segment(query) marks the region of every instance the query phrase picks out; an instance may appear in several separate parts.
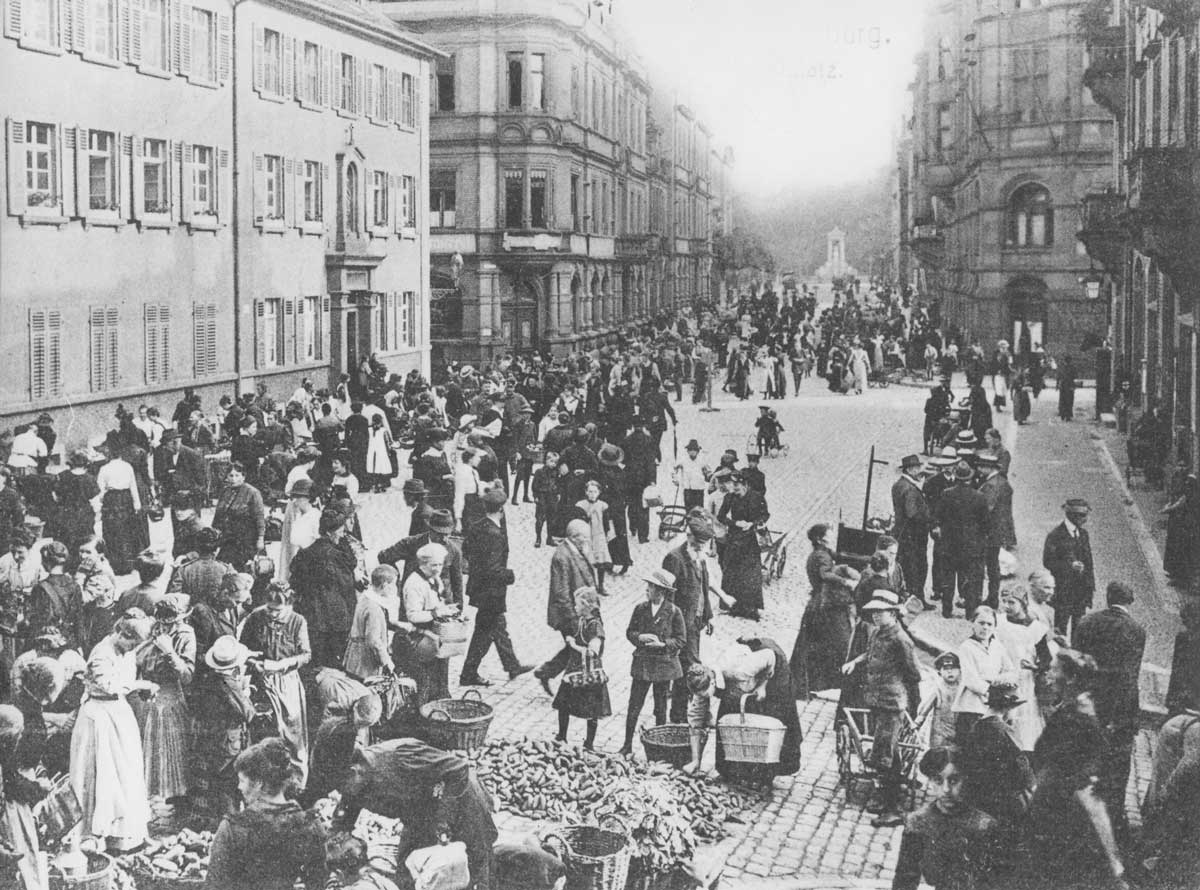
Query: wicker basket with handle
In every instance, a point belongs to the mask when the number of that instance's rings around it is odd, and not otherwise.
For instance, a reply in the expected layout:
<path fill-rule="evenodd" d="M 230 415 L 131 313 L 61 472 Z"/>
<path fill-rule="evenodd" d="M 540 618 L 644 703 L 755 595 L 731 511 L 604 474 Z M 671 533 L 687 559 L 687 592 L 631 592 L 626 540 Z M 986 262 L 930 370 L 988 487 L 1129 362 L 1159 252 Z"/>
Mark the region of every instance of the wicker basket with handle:
<path fill-rule="evenodd" d="M 482 697 L 476 689 L 469 689 L 458 699 L 448 698 L 431 701 L 420 708 L 420 715 L 425 720 L 430 742 L 436 747 L 446 750 L 470 750 L 483 744 L 494 714 L 494 709 L 482 701 Z"/>
<path fill-rule="evenodd" d="M 725 760 L 737 762 L 772 764 L 779 762 L 786 728 L 781 721 L 765 715 L 745 713 L 745 703 L 750 695 L 742 695 L 740 714 L 728 714 L 720 718 L 717 728 L 718 738 L 723 749 Z"/>
<path fill-rule="evenodd" d="M 567 890 L 625 890 L 633 848 L 627 826 L 617 816 L 605 816 L 598 826 L 582 825 L 565 827 L 545 833 L 542 837 L 542 846 L 561 858 L 567 870 Z"/>

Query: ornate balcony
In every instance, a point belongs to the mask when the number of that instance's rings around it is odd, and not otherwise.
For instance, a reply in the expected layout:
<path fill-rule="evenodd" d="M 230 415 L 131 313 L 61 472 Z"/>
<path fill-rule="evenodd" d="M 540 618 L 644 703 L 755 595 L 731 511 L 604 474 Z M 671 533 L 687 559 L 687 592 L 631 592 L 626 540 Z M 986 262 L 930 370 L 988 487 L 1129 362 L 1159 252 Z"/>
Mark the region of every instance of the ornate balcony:
<path fill-rule="evenodd" d="M 1195 248 L 1200 241 L 1200 214 L 1197 209 L 1200 198 L 1200 151 L 1190 148 L 1160 148 L 1141 148 L 1127 160 L 1129 188 L 1128 212 L 1125 217 L 1133 245 L 1139 250 L 1155 258 L 1164 272 L 1176 279 L 1176 286 L 1183 289 L 1185 279 L 1195 286 L 1195 278 L 1200 271 L 1200 256 Z"/>
<path fill-rule="evenodd" d="M 926 221 L 914 223 L 911 230 L 908 244 L 913 253 L 923 264 L 937 266 L 942 258 L 943 238 L 942 233 L 937 225 Z"/>
<path fill-rule="evenodd" d="M 1090 91 L 1097 104 L 1119 119 L 1123 118 L 1125 111 L 1126 83 L 1126 38 L 1124 26 L 1111 26 L 1098 30 L 1088 41 L 1089 64 L 1084 73 L 1083 83 Z"/>
<path fill-rule="evenodd" d="M 1168 33 L 1178 30 L 1185 30 L 1200 22 L 1200 0 L 1143 0 L 1142 5 L 1152 8 L 1160 12 L 1164 16 L 1159 33 Z"/>
<path fill-rule="evenodd" d="M 1123 269 L 1125 249 L 1129 240 L 1129 234 L 1122 220 L 1125 209 L 1125 196 L 1110 190 L 1086 195 L 1082 202 L 1082 227 L 1076 236 L 1084 243 L 1089 256 L 1101 263 L 1105 269 L 1114 274 Z"/>

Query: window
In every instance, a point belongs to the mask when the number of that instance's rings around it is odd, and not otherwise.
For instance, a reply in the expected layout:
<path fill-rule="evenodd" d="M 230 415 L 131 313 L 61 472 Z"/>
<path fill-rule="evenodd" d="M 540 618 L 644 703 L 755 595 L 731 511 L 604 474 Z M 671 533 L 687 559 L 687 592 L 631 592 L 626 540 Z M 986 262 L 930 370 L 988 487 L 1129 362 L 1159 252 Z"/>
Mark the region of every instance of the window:
<path fill-rule="evenodd" d="M 403 292 L 399 314 L 399 320 L 400 326 L 398 338 L 398 347 L 412 347 L 417 345 L 416 320 L 416 300 L 414 292 Z"/>
<path fill-rule="evenodd" d="M 572 172 L 570 178 L 570 210 L 572 221 L 572 230 L 576 232 L 583 231 L 582 225 L 583 221 L 581 217 L 581 178 L 579 174 Z"/>
<path fill-rule="evenodd" d="M 949 150 L 953 143 L 953 125 L 952 108 L 950 104 L 946 103 L 937 106 L 936 111 L 936 151 L 940 154 Z"/>
<path fill-rule="evenodd" d="M 147 384 L 164 383 L 170 378 L 170 308 L 167 304 L 149 303 L 144 305 L 145 380 Z"/>
<path fill-rule="evenodd" d="M 166 32 L 167 20 L 165 5 L 166 0 L 143 0 L 141 24 L 141 64 L 146 67 L 158 70 L 166 70 L 167 66 L 166 48 L 167 44 Z"/>
<path fill-rule="evenodd" d="M 167 152 L 165 140 L 151 139 L 143 139 L 142 144 L 142 211 L 146 214 L 161 214 L 170 212 L 170 205 L 167 168 Z"/>
<path fill-rule="evenodd" d="M 86 52 L 98 57 L 112 59 L 117 58 L 117 27 L 118 21 L 116 0 L 87 0 L 86 11 Z"/>
<path fill-rule="evenodd" d="M 192 146 L 191 180 L 192 184 L 192 215 L 216 215 L 215 187 L 215 153 L 213 148 L 208 146 Z"/>
<path fill-rule="evenodd" d="M 521 108 L 523 104 L 523 58 L 521 53 L 507 53 L 507 78 L 508 108 Z"/>
<path fill-rule="evenodd" d="M 507 170 L 504 174 L 504 212 L 505 226 L 510 229 L 519 229 L 523 227 L 523 209 L 524 175 L 522 170 Z"/>
<path fill-rule="evenodd" d="M 320 104 L 321 80 L 320 59 L 321 55 L 320 46 L 310 42 L 305 42 L 303 50 L 302 101 L 309 104 L 315 105 Z"/>
<path fill-rule="evenodd" d="M 368 95 L 370 102 L 369 115 L 376 121 L 383 122 L 387 120 L 387 108 L 388 88 L 386 71 L 382 65 L 372 64 L 369 70 L 369 86 Z"/>
<path fill-rule="evenodd" d="M 456 173 L 451 169 L 441 171 L 432 171 L 430 175 L 430 227 L 453 228 L 456 223 Z"/>
<path fill-rule="evenodd" d="M 342 53 L 340 67 L 339 109 L 352 114 L 355 110 L 355 60 L 353 56 Z"/>
<path fill-rule="evenodd" d="M 211 11 L 193 7 L 191 25 L 191 76 L 196 79 L 211 83 L 216 81 L 216 38 L 215 17 Z"/>
<path fill-rule="evenodd" d="M 1048 190 L 1039 184 L 1031 183 L 1018 188 L 1009 200 L 1007 246 L 1011 248 L 1042 247 L 1052 245 L 1054 240 L 1053 225 L 1053 208 Z"/>
<path fill-rule="evenodd" d="M 1044 47 L 1026 47 L 1012 50 L 1012 103 L 1010 110 L 1016 120 L 1028 123 L 1040 121 L 1043 117 L 1044 102 L 1049 99 L 1049 61 L 1048 50 Z"/>
<path fill-rule="evenodd" d="M 320 357 L 318 334 L 318 315 L 320 311 L 321 297 L 302 297 L 298 303 L 297 332 L 298 358 L 302 362 L 310 362 L 316 360 Z"/>
<path fill-rule="evenodd" d="M 373 171 L 371 185 L 372 211 L 372 223 L 374 227 L 386 227 L 388 223 L 388 200 L 389 196 L 388 185 L 388 173 L 381 171 Z"/>
<path fill-rule="evenodd" d="M 16 13 L 20 26 L 19 36 L 41 44 L 54 45 L 58 44 L 58 3 L 54 0 L 18 0 L 16 7 Z M 9 10 L 11 16 L 14 0 L 10 0 Z"/>
<path fill-rule="evenodd" d="M 92 307 L 90 314 L 90 375 L 91 391 L 96 392 L 114 389 L 119 385 L 119 317 L 117 307 L 112 306 Z"/>
<path fill-rule="evenodd" d="M 349 164 L 346 169 L 344 191 L 345 225 L 348 233 L 359 234 L 361 225 L 361 216 L 359 212 L 359 188 L 358 171 L 355 164 Z"/>
<path fill-rule="evenodd" d="M 405 228 L 415 228 L 416 224 L 415 183 L 414 177 L 410 175 L 403 175 L 400 184 L 401 192 L 400 197 L 401 201 L 400 216 L 401 225 Z"/>
<path fill-rule="evenodd" d="M 455 88 L 456 84 L 455 75 L 455 58 L 451 58 L 437 61 L 436 87 L 437 91 L 437 110 L 443 112 L 454 112 L 456 105 Z"/>
<path fill-rule="evenodd" d="M 1182 65 L 1181 51 L 1184 43 L 1181 39 L 1174 39 L 1170 43 L 1168 70 L 1167 125 L 1167 142 L 1172 145 L 1181 135 L 1180 105 L 1181 103 L 1180 76 Z"/>
<path fill-rule="evenodd" d="M 532 107 L 536 109 L 546 109 L 545 82 L 545 55 L 535 53 L 530 56 L 530 87 Z"/>
<path fill-rule="evenodd" d="M 571 72 L 571 109 L 572 117 L 576 119 L 580 118 L 581 108 L 580 83 L 580 72 L 578 67 L 572 67 Z"/>
<path fill-rule="evenodd" d="M 265 91 L 277 95 L 282 95 L 282 42 L 281 35 L 276 31 L 264 28 L 262 53 L 263 67 L 263 75 L 262 84 Z"/>
<path fill-rule="evenodd" d="M 609 193 L 608 184 L 606 181 L 601 183 L 601 194 L 598 233 L 608 233 L 610 224 L 609 211 Z"/>
<path fill-rule="evenodd" d="M 282 300 L 277 298 L 258 300 L 257 309 L 256 348 L 257 366 L 261 368 L 282 365 L 282 353 L 279 347 L 281 338 L 279 328 L 282 318 L 281 306 Z"/>
<path fill-rule="evenodd" d="M 278 156 L 266 155 L 265 159 L 264 188 L 264 218 L 274 220 L 284 219 L 284 162 L 282 157 Z"/>
<path fill-rule="evenodd" d="M 29 312 L 30 400 L 34 402 L 60 396 L 62 392 L 62 355 L 61 351 L 62 321 L 61 312 L 57 310 L 35 309 Z"/>
<path fill-rule="evenodd" d="M 26 147 L 25 152 L 25 181 L 26 189 L 25 204 L 30 208 L 53 205 L 58 202 L 56 137 L 54 126 L 30 121 L 25 126 Z"/>
<path fill-rule="evenodd" d="M 218 369 L 217 348 L 217 307 L 215 303 L 199 304 L 193 305 L 193 371 L 195 376 L 202 376 L 216 373 Z"/>
<path fill-rule="evenodd" d="M 548 227 L 547 214 L 547 171 L 532 171 L 530 177 L 530 205 L 531 227 L 535 229 L 543 229 Z"/>
<path fill-rule="evenodd" d="M 118 153 L 115 136 L 110 132 L 90 130 L 88 137 L 88 190 L 89 210 L 117 210 L 116 181 L 116 168 Z"/>
<path fill-rule="evenodd" d="M 303 194 L 304 206 L 304 221 L 309 222 L 318 222 L 323 220 L 322 166 L 319 162 L 305 161 L 304 166 Z"/>
<path fill-rule="evenodd" d="M 412 74 L 401 73 L 401 122 L 404 127 L 415 127 L 415 82 Z"/>

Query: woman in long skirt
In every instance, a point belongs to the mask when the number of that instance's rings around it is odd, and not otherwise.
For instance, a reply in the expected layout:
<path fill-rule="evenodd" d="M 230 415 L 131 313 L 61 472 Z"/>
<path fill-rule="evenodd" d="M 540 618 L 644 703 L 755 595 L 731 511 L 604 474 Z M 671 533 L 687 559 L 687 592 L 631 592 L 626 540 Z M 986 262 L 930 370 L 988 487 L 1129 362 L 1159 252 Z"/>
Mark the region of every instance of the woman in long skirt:
<path fill-rule="evenodd" d="M 0 837 L 9 849 L 4 851 L 22 857 L 15 862 L 15 882 L 9 882 L 12 867 L 7 860 L 0 868 L 0 886 L 33 890 L 41 890 L 44 886 L 38 862 L 40 846 L 33 808 L 45 795 L 45 789 L 36 781 L 28 778 L 20 771 L 19 752 L 24 734 L 24 721 L 21 711 L 10 705 L 1 705 L 0 710 L 0 777 L 3 781 L 2 797 L 0 797 Z"/>
<path fill-rule="evenodd" d="M 770 653 L 770 670 L 757 689 L 746 698 L 744 707 L 745 713 L 769 716 L 783 723 L 785 731 L 779 762 L 774 764 L 742 763 L 728 760 L 718 731 L 716 750 L 716 768 L 721 775 L 730 780 L 769 784 L 773 776 L 794 774 L 800 770 L 802 734 L 796 703 L 796 695 L 787 656 L 772 638 L 739 638 L 738 643 L 746 648 L 748 657 L 764 658 L 757 653 Z M 742 693 L 727 686 L 722 696 L 718 711 L 718 723 L 723 716 L 741 713 L 742 707 Z"/>
<path fill-rule="evenodd" d="M 1162 511 L 1168 515 L 1166 541 L 1163 558 L 1164 571 L 1169 575 L 1173 584 L 1183 587 L 1192 580 L 1197 562 L 1197 540 L 1200 535 L 1200 488 L 1195 474 L 1186 474 L 1176 485 L 1175 496 Z"/>
<path fill-rule="evenodd" d="M 312 660 L 306 620 L 292 610 L 293 591 L 285 582 L 273 581 L 268 585 L 263 606 L 251 613 L 242 630 L 240 640 L 252 653 L 258 653 L 251 662 L 255 684 L 270 702 L 275 719 L 277 732 L 292 748 L 302 787 L 307 777 L 308 753 L 308 727 L 306 694 L 298 671 Z"/>
<path fill-rule="evenodd" d="M 145 783 L 143 751 L 137 721 L 125 696 L 139 692 L 154 693 L 155 683 L 137 680 L 136 650 L 148 637 L 153 623 L 140 610 L 132 609 L 118 620 L 112 632 L 90 652 L 85 680 L 85 698 L 79 710 L 71 737 L 70 780 L 83 812 L 82 827 L 83 835 L 107 839 L 110 850 L 121 851 L 133 849 L 145 842 L 151 815 Z"/>
<path fill-rule="evenodd" d="M 392 437 L 381 416 L 375 415 L 372 419 L 366 458 L 366 472 L 370 489 L 379 492 L 387 491 L 391 484 L 391 479 L 394 473 L 392 462 Z"/>
<path fill-rule="evenodd" d="M 732 493 L 724 499 L 717 519 L 728 529 L 722 569 L 722 589 L 737 602 L 729 609 L 731 614 L 756 620 L 763 605 L 761 552 L 756 528 L 770 517 L 765 500 L 761 494 L 749 489 L 741 475 L 735 472 L 731 477 Z"/>
<path fill-rule="evenodd" d="M 140 677 L 158 684 L 157 696 L 140 704 L 137 698 L 132 701 L 141 730 L 148 793 L 169 802 L 186 795 L 189 790 L 192 720 L 184 690 L 190 687 L 194 674 L 197 644 L 195 633 L 187 622 L 187 596 L 182 594 L 168 594 L 156 607 L 152 644 L 139 651 L 138 666 Z"/>
<path fill-rule="evenodd" d="M 810 582 L 813 586 L 808 605 L 805 610 L 791 660 L 793 675 L 801 680 L 797 685 L 803 697 L 824 690 L 840 688 L 842 679 L 841 668 L 845 662 L 854 628 L 854 590 L 859 580 L 859 573 L 847 566 L 835 566 L 832 551 L 825 539 L 827 529 L 814 544 L 814 550 L 809 560 Z"/>
<path fill-rule="evenodd" d="M 73 553 L 84 540 L 95 533 L 95 520 L 97 509 L 100 505 L 100 492 L 96 478 L 89 470 L 90 463 L 85 452 L 76 450 L 69 458 L 69 469 L 56 477 L 54 484 L 54 496 L 57 507 L 56 513 L 47 529 L 48 536 L 66 544 L 69 552 Z"/>
<path fill-rule="evenodd" d="M 116 575 L 125 575 L 132 571 L 134 559 L 149 543 L 149 534 L 145 516 L 141 513 L 142 503 L 134 468 L 119 454 L 105 464 L 99 472 L 97 483 L 101 493 L 101 510 L 103 533 L 110 563 Z"/>

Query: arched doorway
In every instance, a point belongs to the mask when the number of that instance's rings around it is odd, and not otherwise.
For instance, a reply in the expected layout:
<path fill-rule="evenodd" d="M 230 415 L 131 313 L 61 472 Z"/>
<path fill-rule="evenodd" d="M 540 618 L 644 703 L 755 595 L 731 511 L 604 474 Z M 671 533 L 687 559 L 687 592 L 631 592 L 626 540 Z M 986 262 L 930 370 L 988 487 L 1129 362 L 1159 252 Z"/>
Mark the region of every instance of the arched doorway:
<path fill-rule="evenodd" d="M 1013 354 L 1018 358 L 1027 357 L 1037 345 L 1046 346 L 1046 284 L 1040 279 L 1026 276 L 1011 280 L 1006 287 L 1006 300 L 1009 310 Z"/>
<path fill-rule="evenodd" d="M 590 329 L 595 328 L 598 321 L 602 319 L 603 303 L 600 275 L 594 271 L 591 279 L 586 326 Z"/>

